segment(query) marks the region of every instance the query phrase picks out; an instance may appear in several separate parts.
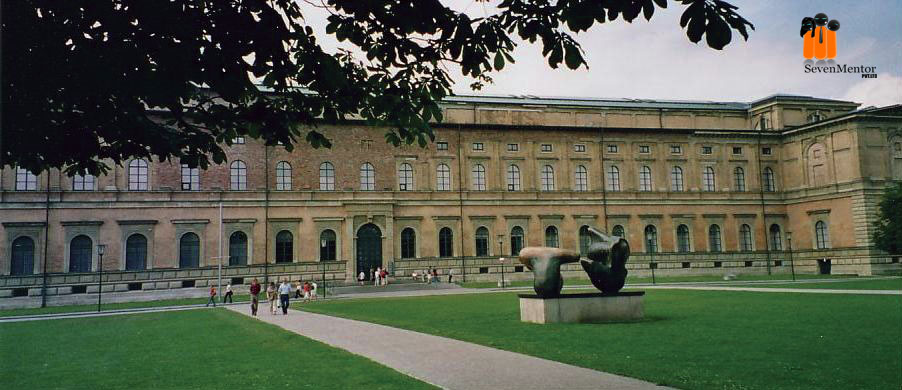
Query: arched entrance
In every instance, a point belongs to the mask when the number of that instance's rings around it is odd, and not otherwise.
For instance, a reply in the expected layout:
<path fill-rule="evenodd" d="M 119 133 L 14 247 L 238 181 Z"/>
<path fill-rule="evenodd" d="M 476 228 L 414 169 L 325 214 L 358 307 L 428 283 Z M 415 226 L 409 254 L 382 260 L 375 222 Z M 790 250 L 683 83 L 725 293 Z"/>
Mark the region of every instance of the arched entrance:
<path fill-rule="evenodd" d="M 368 281 L 370 277 L 370 269 L 374 269 L 382 266 L 382 250 L 381 231 L 376 225 L 369 223 L 360 227 L 357 233 L 357 254 L 356 258 L 357 264 L 357 273 L 364 272 Z"/>

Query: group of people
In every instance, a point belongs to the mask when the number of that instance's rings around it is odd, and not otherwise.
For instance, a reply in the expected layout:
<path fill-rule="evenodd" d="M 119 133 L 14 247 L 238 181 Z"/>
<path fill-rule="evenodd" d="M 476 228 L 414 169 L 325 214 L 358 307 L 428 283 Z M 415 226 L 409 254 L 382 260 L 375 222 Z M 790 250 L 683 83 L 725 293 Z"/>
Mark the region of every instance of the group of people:
<path fill-rule="evenodd" d="M 295 289 L 288 280 L 284 280 L 277 287 L 275 282 L 270 282 L 266 290 L 266 298 L 270 305 L 270 311 L 274 316 L 280 308 L 284 316 L 287 315 L 290 302 L 291 290 L 296 289 L 295 298 L 299 298 L 303 297 L 304 302 L 317 299 L 317 283 L 308 281 L 303 283 L 299 280 Z M 254 278 L 249 289 L 251 300 L 251 311 L 253 316 L 257 315 L 259 303 L 259 296 L 262 288 L 257 278 Z M 211 286 L 210 293 L 210 299 L 207 304 L 208 307 L 211 303 L 215 308 L 216 304 L 215 298 L 217 294 L 215 286 Z M 224 300 L 231 303 L 233 294 L 232 287 L 230 283 L 226 286 L 226 293 Z"/>
<path fill-rule="evenodd" d="M 226 293 L 223 299 L 223 303 L 233 303 L 233 293 L 231 283 L 229 283 L 226 288 Z M 216 304 L 216 299 L 215 301 L 217 295 L 216 286 L 211 286 L 209 296 L 209 300 L 205 306 L 209 306 L 211 303 L 215 308 Z"/>
<path fill-rule="evenodd" d="M 436 268 L 432 268 L 431 270 L 427 269 L 422 271 L 420 275 L 414 274 L 414 278 L 418 278 L 421 275 L 423 282 L 428 284 L 435 283 L 440 283 L 438 272 Z M 448 283 L 452 283 L 453 273 L 449 268 L 448 277 Z"/>
<path fill-rule="evenodd" d="M 305 303 L 311 300 L 316 300 L 317 296 L 317 283 L 308 281 L 303 283 L 299 280 L 296 286 L 295 295 L 295 299 L 303 298 Z"/>
<path fill-rule="evenodd" d="M 388 270 L 379 267 L 375 269 L 370 269 L 370 280 L 373 280 L 375 286 L 386 286 L 388 283 Z M 364 271 L 360 271 L 358 275 L 358 280 L 361 286 L 365 283 L 367 275 Z"/>

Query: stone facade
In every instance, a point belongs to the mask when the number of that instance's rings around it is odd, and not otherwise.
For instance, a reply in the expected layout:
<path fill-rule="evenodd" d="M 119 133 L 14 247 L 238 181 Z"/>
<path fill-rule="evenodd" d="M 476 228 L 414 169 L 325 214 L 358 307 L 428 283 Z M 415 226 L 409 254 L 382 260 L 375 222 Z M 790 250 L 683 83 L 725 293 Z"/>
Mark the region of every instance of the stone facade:
<path fill-rule="evenodd" d="M 833 272 L 868 274 L 899 268 L 898 257 L 874 250 L 871 239 L 877 201 L 887 186 L 902 178 L 902 110 L 897 106 L 856 111 L 857 103 L 795 96 L 774 96 L 751 103 L 724 103 L 495 97 L 452 97 L 444 105 L 445 121 L 435 126 L 436 141 L 425 148 L 414 146 L 393 147 L 383 142 L 386 129 L 357 124 L 323 125 L 318 129 L 334 141 L 332 150 L 316 149 L 302 143 L 292 153 L 251 140 L 227 148 L 228 163 L 199 172 L 197 190 L 182 190 L 183 175 L 179 162 L 149 162 L 146 191 L 130 191 L 129 163 L 113 167 L 109 174 L 95 179 L 94 190 L 74 191 L 73 179 L 55 170 L 38 175 L 36 191 L 17 190 L 17 172 L 7 166 L 0 174 L 0 291 L 40 286 L 44 262 L 57 292 L 95 281 L 93 274 L 70 275 L 74 237 L 87 236 L 92 244 L 105 243 L 104 278 L 146 280 L 141 288 L 181 286 L 181 280 L 207 284 L 210 268 L 245 255 L 247 264 L 228 267 L 230 275 L 259 276 L 261 265 L 281 261 L 310 268 L 271 267 L 275 276 L 312 277 L 322 270 L 314 266 L 324 258 L 331 278 L 354 280 L 361 259 L 388 267 L 397 277 L 433 266 L 469 279 L 497 278 L 500 255 L 510 255 L 514 229 L 522 232 L 522 246 L 553 244 L 578 250 L 580 226 L 591 225 L 609 231 L 621 229 L 635 252 L 629 266 L 638 273 L 648 272 L 653 261 L 660 272 L 761 272 L 765 270 L 815 272 L 817 259 L 831 259 Z M 23 235 L 33 240 L 31 269 L 12 276 L 15 253 L 12 242 Z M 243 191 L 230 189 L 240 171 L 230 166 L 239 159 L 246 166 Z M 198 269 L 180 268 L 180 260 L 196 251 Z M 127 256 L 140 256 L 146 269 L 126 270 Z M 127 248 L 132 234 L 144 235 L 144 256 L 140 247 Z M 508 261 L 507 270 L 515 278 L 527 275 Z M 277 235 L 288 231 L 292 245 L 278 244 Z M 92 249 L 89 268 L 96 272 L 100 260 Z M 413 245 L 401 239 L 409 227 L 416 236 Z M 326 162 L 331 164 L 334 179 L 322 179 Z M 487 244 L 475 240 L 479 228 L 487 230 Z M 190 248 L 183 239 L 190 232 L 200 241 Z M 290 163 L 290 171 L 275 169 L 280 162 Z M 372 181 L 362 169 L 365 163 L 372 167 Z M 375 236 L 358 236 L 364 226 Z M 402 259 L 404 244 L 413 251 Z M 565 270 L 579 275 L 578 266 Z"/>

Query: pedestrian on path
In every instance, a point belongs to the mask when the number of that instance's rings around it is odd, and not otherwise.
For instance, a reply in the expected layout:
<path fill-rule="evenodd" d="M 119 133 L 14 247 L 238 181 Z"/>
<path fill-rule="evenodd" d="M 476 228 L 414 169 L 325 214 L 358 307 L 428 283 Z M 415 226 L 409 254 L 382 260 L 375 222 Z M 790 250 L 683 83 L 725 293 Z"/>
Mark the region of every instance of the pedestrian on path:
<path fill-rule="evenodd" d="M 452 283 L 453 273 L 453 269 L 449 269 L 448 274 L 448 283 L 450 284 Z"/>
<path fill-rule="evenodd" d="M 388 284 L 387 279 L 388 274 L 387 270 L 383 269 L 381 271 L 380 278 L 381 284 L 382 286 L 386 286 Z"/>
<path fill-rule="evenodd" d="M 276 288 L 274 282 L 270 282 L 270 283 L 267 289 L 267 299 L 270 304 L 270 311 L 272 315 L 276 315 L 276 307 L 277 303 L 276 296 Z"/>
<path fill-rule="evenodd" d="M 381 267 L 379 267 L 375 270 L 374 275 L 374 286 L 379 286 L 381 283 L 381 274 L 382 270 Z"/>
<path fill-rule="evenodd" d="M 280 285 L 279 289 L 280 303 L 283 315 L 287 315 L 291 290 L 292 289 L 290 283 L 286 280 Z"/>
<path fill-rule="evenodd" d="M 318 285 L 317 285 L 314 280 L 311 285 L 312 286 L 311 293 L 311 299 L 315 301 L 317 298 L 317 289 Z"/>
<path fill-rule="evenodd" d="M 216 307 L 216 303 L 215 299 L 216 295 L 217 295 L 215 286 L 211 286 L 209 296 L 210 294 L 210 296 L 209 300 L 205 306 L 206 307 L 207 307 L 212 303 L 214 307 Z"/>
<path fill-rule="evenodd" d="M 362 287 L 364 285 L 365 277 L 366 279 L 365 272 L 361 270 L 358 276 L 359 283 Z"/>
<path fill-rule="evenodd" d="M 233 304 L 233 293 L 231 283 L 227 284 L 226 292 L 224 298 L 224 304 L 226 301 Z"/>
<path fill-rule="evenodd" d="M 252 316 L 257 316 L 258 306 L 259 301 L 258 300 L 258 294 L 260 293 L 261 287 L 258 282 L 257 278 L 254 278 L 250 287 L 250 292 L 251 306 Z"/>

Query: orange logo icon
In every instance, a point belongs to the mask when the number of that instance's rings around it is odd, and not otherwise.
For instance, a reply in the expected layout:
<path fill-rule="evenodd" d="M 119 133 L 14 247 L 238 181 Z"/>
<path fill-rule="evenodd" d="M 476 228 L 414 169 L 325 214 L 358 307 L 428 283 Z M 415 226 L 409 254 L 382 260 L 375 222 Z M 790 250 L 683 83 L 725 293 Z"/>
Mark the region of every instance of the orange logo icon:
<path fill-rule="evenodd" d="M 837 53 L 836 31 L 839 30 L 840 24 L 837 20 L 829 20 L 826 14 L 822 13 L 818 13 L 814 18 L 806 17 L 802 19 L 800 35 L 803 39 L 803 56 L 807 59 L 815 58 L 822 59 L 834 59 Z"/>

